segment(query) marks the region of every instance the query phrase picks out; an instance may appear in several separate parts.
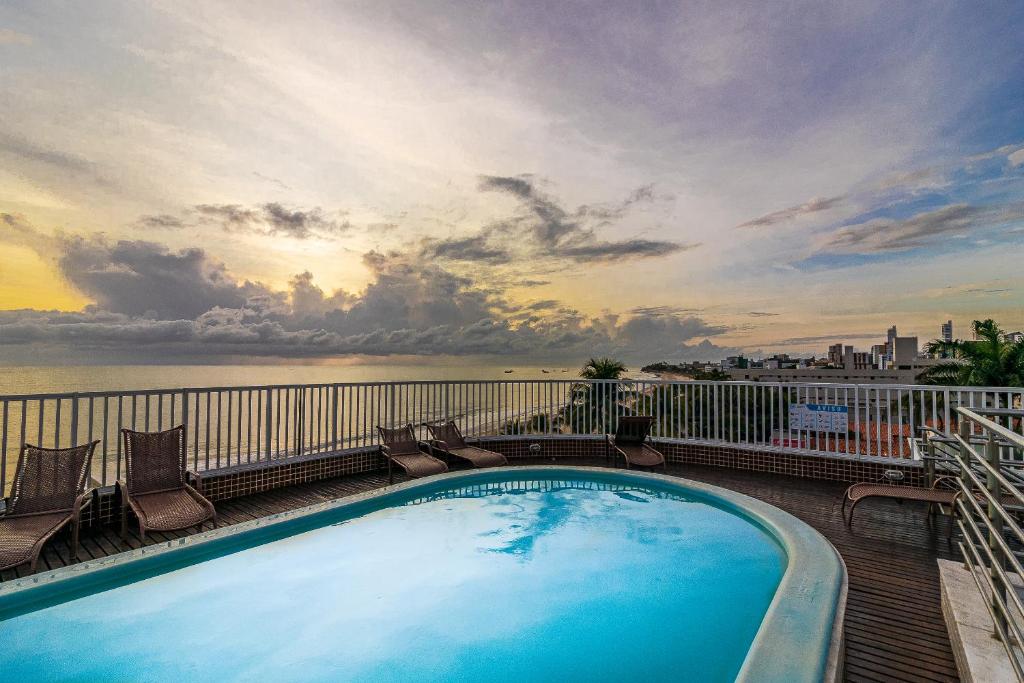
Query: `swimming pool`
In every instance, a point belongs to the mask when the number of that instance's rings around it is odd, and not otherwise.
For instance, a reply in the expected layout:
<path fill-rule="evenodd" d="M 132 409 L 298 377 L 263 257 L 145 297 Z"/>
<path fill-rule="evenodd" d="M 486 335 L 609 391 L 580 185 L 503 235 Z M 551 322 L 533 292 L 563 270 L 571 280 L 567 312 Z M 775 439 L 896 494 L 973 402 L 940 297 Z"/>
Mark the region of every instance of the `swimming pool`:
<path fill-rule="evenodd" d="M 659 680 L 821 680 L 834 662 L 846 572 L 829 542 L 800 521 L 764 503 L 722 489 L 670 477 L 585 468 L 519 467 L 444 475 L 200 535 L 0 585 L 0 669 L 17 680 L 321 680 L 402 681 Z"/>

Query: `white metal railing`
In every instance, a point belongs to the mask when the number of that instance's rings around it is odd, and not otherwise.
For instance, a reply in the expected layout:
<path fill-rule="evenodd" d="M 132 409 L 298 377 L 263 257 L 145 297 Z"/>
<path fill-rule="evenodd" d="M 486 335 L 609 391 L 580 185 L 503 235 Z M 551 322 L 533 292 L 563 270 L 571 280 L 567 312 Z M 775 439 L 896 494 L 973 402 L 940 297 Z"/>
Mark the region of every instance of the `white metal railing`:
<path fill-rule="evenodd" d="M 656 438 L 861 459 L 915 459 L 910 439 L 927 426 L 950 436 L 957 408 L 1020 409 L 1023 389 L 808 383 L 594 380 L 501 380 L 493 381 L 424 381 L 187 388 L 56 394 L 0 395 L 0 492 L 7 493 L 22 442 L 54 448 L 99 439 L 92 475 L 98 485 L 108 485 L 121 476 L 123 464 L 120 428 L 155 431 L 179 424 L 187 425 L 190 466 L 199 471 L 377 445 L 376 426 L 419 425 L 433 420 L 456 419 L 467 436 L 509 435 L 578 436 L 614 431 L 619 415 L 647 413 L 656 417 L 652 434 Z M 819 428 L 794 419 L 793 407 L 809 405 L 841 412 L 842 420 Z M 1006 421 L 1009 429 L 1021 433 L 1020 419 Z"/>
<path fill-rule="evenodd" d="M 1024 587 L 1024 480 L 1024 436 L 1013 425 L 1024 418 L 1024 410 L 1010 408 L 972 409 L 960 407 L 956 409 L 959 418 L 957 431 L 951 437 L 930 432 L 921 440 L 929 459 L 948 474 L 954 475 L 958 492 L 953 505 L 953 519 L 959 534 L 958 545 L 966 567 L 971 572 L 992 619 L 994 634 L 1004 645 L 1018 681 L 1024 681 L 1024 603 L 1021 598 Z"/>

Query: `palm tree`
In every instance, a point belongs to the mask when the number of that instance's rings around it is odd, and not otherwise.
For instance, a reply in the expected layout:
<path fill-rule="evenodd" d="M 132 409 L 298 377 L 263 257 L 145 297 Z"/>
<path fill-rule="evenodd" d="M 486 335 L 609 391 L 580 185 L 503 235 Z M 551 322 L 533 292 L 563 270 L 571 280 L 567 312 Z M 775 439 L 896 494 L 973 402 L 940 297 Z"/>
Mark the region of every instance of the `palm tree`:
<path fill-rule="evenodd" d="M 993 319 L 981 321 L 975 320 L 972 325 L 976 340 L 957 340 L 953 341 L 933 340 L 926 345 L 926 351 L 946 360 L 927 369 L 918 378 L 925 383 L 964 386 L 1024 387 L 1024 341 L 1011 342 Z"/>
<path fill-rule="evenodd" d="M 628 369 L 622 362 L 608 357 L 598 358 L 591 357 L 588 361 L 580 370 L 579 377 L 586 379 L 619 379 L 624 372 Z"/>
<path fill-rule="evenodd" d="M 561 419 L 563 423 L 569 424 L 573 432 L 606 432 L 613 422 L 617 404 L 622 399 L 623 390 L 620 384 L 586 382 L 572 385 L 570 403 L 562 409 Z M 604 357 L 589 359 L 579 372 L 581 378 L 589 380 L 619 380 L 627 369 L 623 363 L 615 359 Z"/>

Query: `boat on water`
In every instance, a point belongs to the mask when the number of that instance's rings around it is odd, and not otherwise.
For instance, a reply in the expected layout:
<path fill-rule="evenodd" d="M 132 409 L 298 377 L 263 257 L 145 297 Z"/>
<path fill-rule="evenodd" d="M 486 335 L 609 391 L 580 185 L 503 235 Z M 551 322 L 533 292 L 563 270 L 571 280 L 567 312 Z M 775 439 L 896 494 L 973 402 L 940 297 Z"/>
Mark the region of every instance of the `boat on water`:
<path fill-rule="evenodd" d="M 509 369 L 504 370 L 505 375 L 506 374 L 509 374 L 513 372 L 513 370 Z"/>

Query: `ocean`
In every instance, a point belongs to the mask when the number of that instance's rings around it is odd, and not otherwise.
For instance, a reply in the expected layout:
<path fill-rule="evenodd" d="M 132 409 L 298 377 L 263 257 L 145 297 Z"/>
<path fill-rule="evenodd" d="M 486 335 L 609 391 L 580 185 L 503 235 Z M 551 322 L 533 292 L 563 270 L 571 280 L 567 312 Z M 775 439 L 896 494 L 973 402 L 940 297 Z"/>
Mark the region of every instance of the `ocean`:
<path fill-rule="evenodd" d="M 300 365 L 135 365 L 111 366 L 0 366 L 0 395 L 186 388 L 197 388 L 217 386 L 258 386 L 263 385 L 425 380 L 479 380 L 572 379 L 578 377 L 579 368 L 575 366 L 541 367 L 537 366 L 402 364 Z"/>

